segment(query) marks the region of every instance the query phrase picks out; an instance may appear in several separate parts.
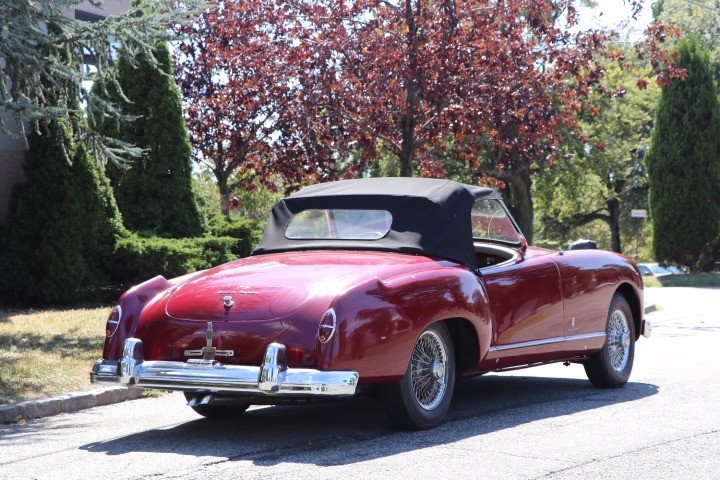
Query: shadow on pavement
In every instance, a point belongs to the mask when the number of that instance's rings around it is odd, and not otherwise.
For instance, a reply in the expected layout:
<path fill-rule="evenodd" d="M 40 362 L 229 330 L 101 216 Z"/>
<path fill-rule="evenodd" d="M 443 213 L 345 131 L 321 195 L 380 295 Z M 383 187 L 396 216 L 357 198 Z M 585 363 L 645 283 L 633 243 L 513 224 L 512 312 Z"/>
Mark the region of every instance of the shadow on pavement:
<path fill-rule="evenodd" d="M 384 418 L 379 400 L 371 396 L 358 397 L 342 401 L 300 406 L 269 407 L 249 410 L 245 415 L 233 420 L 214 420 L 200 419 L 162 430 L 151 430 L 107 441 L 83 445 L 80 449 L 110 455 L 120 455 L 136 451 L 211 457 L 209 463 L 217 462 L 218 457 L 234 461 L 252 461 L 255 465 L 268 466 L 284 462 L 313 464 L 322 466 L 343 465 L 438 445 L 446 444 L 543 419 L 568 415 L 616 404 L 633 402 L 658 393 L 658 386 L 641 383 L 628 383 L 624 388 L 613 390 L 594 389 L 586 380 L 490 375 L 457 382 L 452 406 L 445 423 L 433 430 L 418 432 L 403 432 L 392 429 Z"/>

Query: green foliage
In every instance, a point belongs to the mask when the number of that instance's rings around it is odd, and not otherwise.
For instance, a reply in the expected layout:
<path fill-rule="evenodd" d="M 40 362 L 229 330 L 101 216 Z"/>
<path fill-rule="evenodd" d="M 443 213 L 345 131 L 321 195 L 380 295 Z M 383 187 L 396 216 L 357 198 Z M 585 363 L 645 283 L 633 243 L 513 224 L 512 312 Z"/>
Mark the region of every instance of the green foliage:
<path fill-rule="evenodd" d="M 6 236 L 6 247 L 0 268 L 0 290 L 8 300 L 23 302 L 68 303 L 87 298 L 88 292 L 105 287 L 109 282 L 109 260 L 112 254 L 116 236 L 124 234 L 121 219 L 108 181 L 94 158 L 88 154 L 83 143 L 77 140 L 75 131 L 67 124 L 52 124 L 44 135 L 32 134 L 28 140 L 30 147 L 26 159 L 26 183 L 17 187 L 13 194 Z M 73 162 L 69 166 L 65 154 Z"/>
<path fill-rule="evenodd" d="M 198 207 L 193 189 L 191 156 L 192 152 L 183 118 L 180 92 L 172 77 L 172 58 L 165 42 L 159 42 L 153 52 L 155 64 L 147 54 L 142 54 L 132 62 L 120 58 L 117 66 L 120 86 L 124 95 L 130 102 L 125 107 L 126 113 L 133 116 L 136 120 L 119 123 L 119 130 L 114 122 L 104 122 L 103 130 L 109 135 L 144 149 L 144 155 L 130 163 L 128 169 L 108 165 L 109 174 L 113 184 L 117 201 L 127 228 L 137 231 L 153 231 L 160 235 L 178 238 L 198 236 L 204 234 L 204 220 Z M 122 102 L 121 93 L 116 89 L 98 82 L 94 89 L 105 91 L 115 102 Z"/>
<path fill-rule="evenodd" d="M 701 269 L 708 258 L 709 244 L 715 240 L 720 232 L 720 108 L 707 56 L 694 40 L 684 40 L 679 45 L 679 66 L 687 70 L 687 80 L 675 80 L 663 90 L 657 113 L 651 148 L 647 155 L 650 183 L 650 205 L 653 217 L 654 241 L 654 252 L 657 260 L 662 263 L 672 263 L 689 267 L 694 271 Z"/>
<path fill-rule="evenodd" d="M 710 61 L 716 80 L 720 82 L 720 3 L 716 0 L 704 0 L 696 2 L 691 2 L 687 0 L 658 0 L 654 5 L 654 14 L 657 19 L 664 22 L 672 22 L 677 25 L 685 36 L 691 36 L 695 38 L 703 49 L 708 51 Z"/>
<path fill-rule="evenodd" d="M 81 22 L 68 15 L 68 9 L 80 4 L 82 0 L 47 1 L 3 0 L 0 9 L 0 110 L 7 110 L 14 118 L 10 125 L 5 125 L 6 117 L 0 114 L 0 135 L 11 135 L 25 137 L 25 126 L 28 122 L 35 131 L 42 124 L 52 123 L 55 128 L 62 128 L 63 122 L 72 122 L 77 136 L 84 143 L 92 155 L 100 159 L 121 163 L 130 156 L 135 156 L 141 153 L 130 145 L 99 134 L 78 118 L 78 105 L 85 103 L 89 116 L 108 115 L 116 119 L 125 116 L 118 105 L 107 102 L 93 92 L 78 88 L 88 77 L 87 58 L 90 54 L 98 76 L 110 85 L 118 79 L 112 66 L 119 58 L 132 59 L 143 53 L 151 56 L 152 47 L 157 41 L 173 37 L 166 26 L 182 23 L 205 3 L 197 0 L 185 0 L 181 2 L 168 2 L 164 0 L 145 0 L 134 3 L 125 14 L 111 17 L 97 22 Z M 20 132 L 14 131 L 13 125 L 18 125 Z"/>
<path fill-rule="evenodd" d="M 660 91 L 655 81 L 650 81 L 644 90 L 636 86 L 637 76 L 650 74 L 649 67 L 627 53 L 626 57 L 633 62 L 633 69 L 621 68 L 613 62 L 605 66 L 606 75 L 601 84 L 603 89 L 593 95 L 592 99 L 599 110 L 584 117 L 581 124 L 587 142 L 565 144 L 566 154 L 550 167 L 542 171 L 535 177 L 533 196 L 537 213 L 537 229 L 544 242 L 558 242 L 561 246 L 579 238 L 591 238 L 604 248 L 619 251 L 635 251 L 637 223 L 630 216 L 630 209 L 647 207 L 647 174 L 643 156 L 649 145 L 655 105 Z M 643 234 L 640 247 L 648 243 L 647 235 Z M 632 245 L 630 250 L 622 246 Z"/>
<path fill-rule="evenodd" d="M 231 252 L 237 246 L 237 240 L 229 237 L 210 237 L 175 239 L 157 237 L 143 238 L 134 233 L 118 240 L 114 251 L 115 275 L 117 280 L 123 283 L 136 283 L 160 274 L 168 278 L 172 278 L 196 271 L 209 268 L 232 260 L 237 257 Z"/>
<path fill-rule="evenodd" d="M 244 257 L 249 255 L 260 240 L 264 226 L 264 222 L 238 217 L 229 217 L 217 213 L 210 218 L 209 227 L 212 235 L 216 237 L 230 237 L 236 240 L 231 249 L 232 253 L 239 257 Z"/>

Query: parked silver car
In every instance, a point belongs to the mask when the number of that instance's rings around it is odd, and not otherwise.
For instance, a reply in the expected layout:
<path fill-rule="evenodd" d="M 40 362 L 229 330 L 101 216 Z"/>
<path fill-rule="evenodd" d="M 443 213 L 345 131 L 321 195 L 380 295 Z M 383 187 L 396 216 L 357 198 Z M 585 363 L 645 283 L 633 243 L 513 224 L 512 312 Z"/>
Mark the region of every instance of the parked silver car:
<path fill-rule="evenodd" d="M 673 265 L 662 266 L 658 263 L 639 263 L 638 267 L 640 271 L 643 276 L 653 276 L 660 277 L 658 276 L 672 275 L 682 274 L 686 273 L 679 268 Z"/>

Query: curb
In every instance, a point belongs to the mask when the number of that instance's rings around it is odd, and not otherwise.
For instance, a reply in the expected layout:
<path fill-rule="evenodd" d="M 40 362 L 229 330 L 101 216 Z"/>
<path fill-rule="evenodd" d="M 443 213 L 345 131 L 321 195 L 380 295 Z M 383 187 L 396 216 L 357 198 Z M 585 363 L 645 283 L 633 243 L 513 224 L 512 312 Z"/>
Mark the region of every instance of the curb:
<path fill-rule="evenodd" d="M 644 311 L 645 314 L 648 314 L 653 312 L 656 311 L 656 305 L 654 304 L 649 304 L 651 305 L 646 305 Z"/>
<path fill-rule="evenodd" d="M 88 392 L 74 392 L 57 397 L 29 401 L 12 404 L 0 405 L 0 424 L 14 423 L 22 419 L 28 419 L 51 416 L 63 413 L 68 413 L 89 408 L 117 403 L 142 397 L 142 389 L 122 387 L 109 387 Z"/>

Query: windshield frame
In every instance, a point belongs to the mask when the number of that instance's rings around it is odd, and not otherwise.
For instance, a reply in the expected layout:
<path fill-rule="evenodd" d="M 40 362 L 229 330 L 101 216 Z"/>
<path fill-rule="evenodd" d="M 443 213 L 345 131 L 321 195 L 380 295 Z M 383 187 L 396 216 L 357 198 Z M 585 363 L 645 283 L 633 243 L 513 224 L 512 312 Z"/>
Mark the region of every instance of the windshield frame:
<path fill-rule="evenodd" d="M 510 246 L 515 248 L 519 248 L 523 246 L 523 240 L 525 237 L 504 203 L 497 199 L 487 198 L 489 199 L 478 199 L 473 202 L 470 213 L 470 218 L 472 237 L 474 242 L 484 242 Z M 476 237 L 472 224 L 473 224 L 473 211 L 476 204 L 482 202 L 493 202 L 500 207 L 513 228 L 518 241 L 514 241 L 498 238 Z"/>

